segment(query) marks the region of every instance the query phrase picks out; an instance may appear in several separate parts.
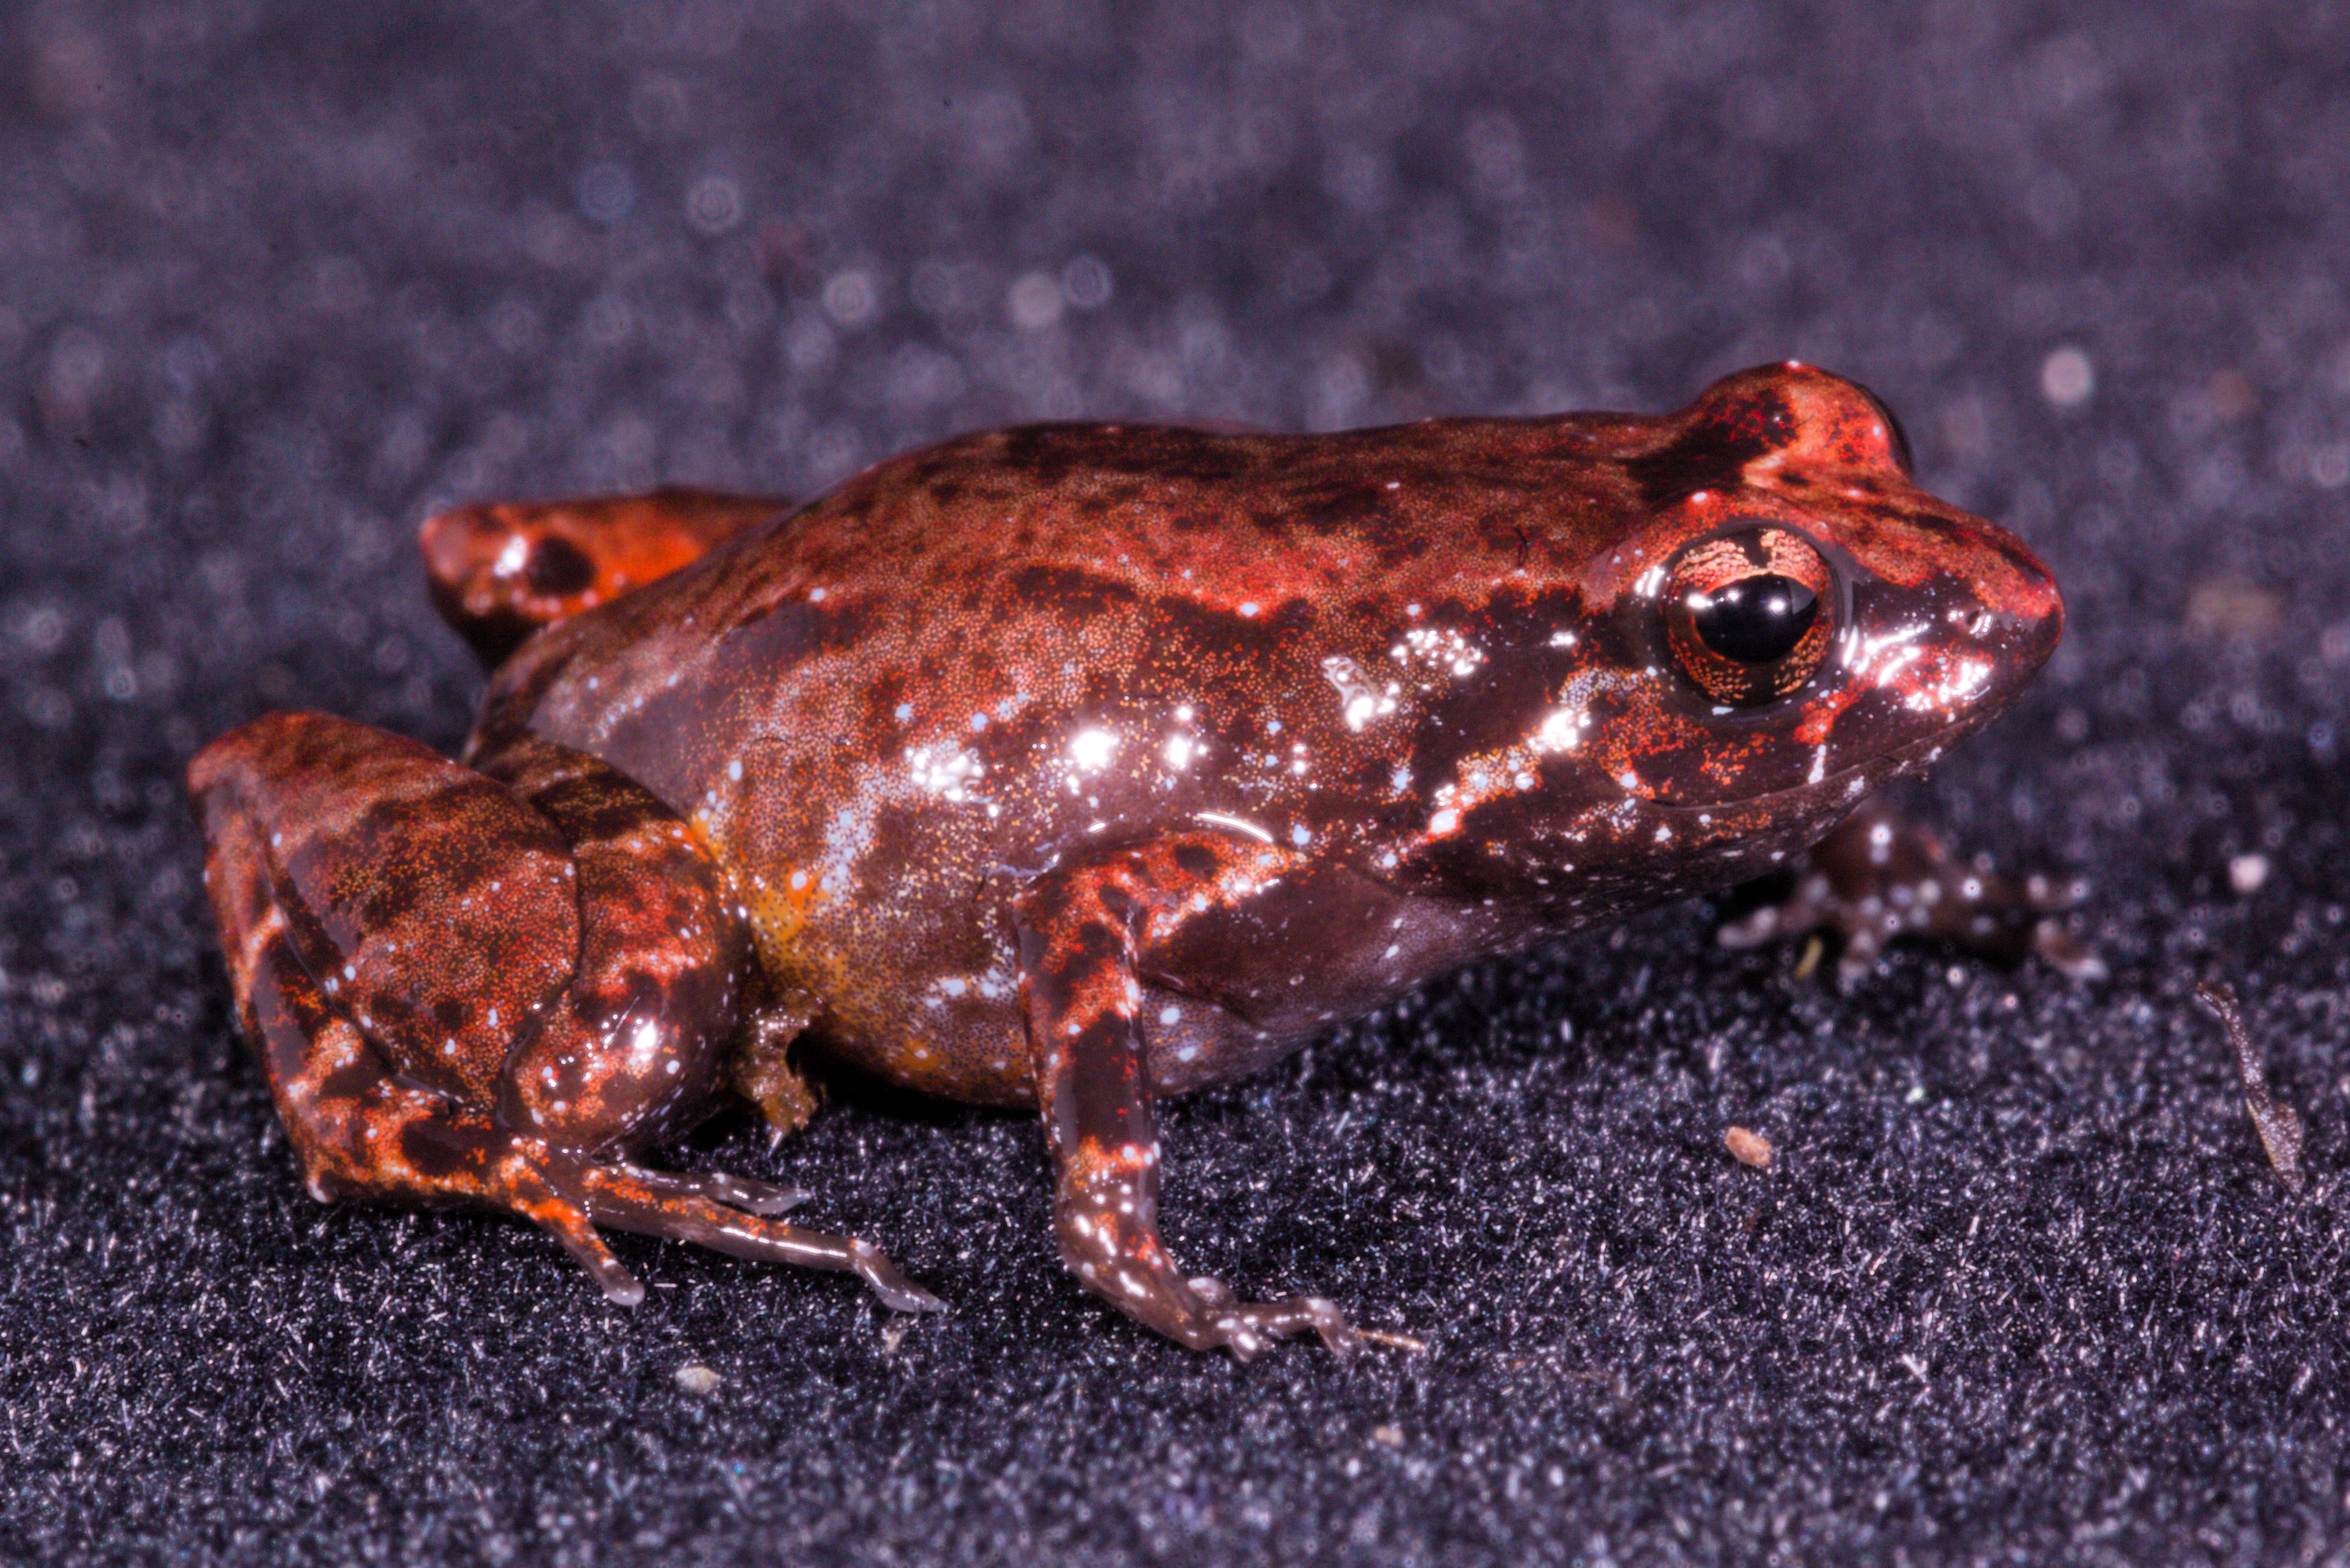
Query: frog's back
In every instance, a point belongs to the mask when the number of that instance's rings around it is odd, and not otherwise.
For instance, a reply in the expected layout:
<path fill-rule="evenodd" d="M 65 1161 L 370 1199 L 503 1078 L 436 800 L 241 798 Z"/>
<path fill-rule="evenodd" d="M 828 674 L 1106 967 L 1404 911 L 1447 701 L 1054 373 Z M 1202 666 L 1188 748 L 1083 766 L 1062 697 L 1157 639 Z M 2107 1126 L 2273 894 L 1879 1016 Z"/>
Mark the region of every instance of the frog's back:
<path fill-rule="evenodd" d="M 481 738 L 528 730 L 611 761 L 752 860 L 778 864 L 823 842 L 837 877 L 840 846 L 867 836 L 838 813 L 905 794 L 923 805 L 974 805 L 987 859 L 1042 856 L 1101 815 L 1061 774 L 1119 772 L 1083 734 L 1146 707 L 1201 733 L 1174 750 L 1204 809 L 1242 804 L 1217 793 L 1267 713 L 1284 753 L 1311 748 L 1318 789 L 1330 784 L 1328 763 L 1377 761 L 1341 718 L 1328 681 L 1332 657 L 1379 658 L 1419 606 L 1475 597 L 1527 549 L 1532 519 L 1547 555 L 1573 556 L 1604 535 L 1610 500 L 1588 455 L 1596 433 L 1566 421 L 1475 420 L 1310 438 L 1081 425 L 1028 427 L 967 437 L 887 463 L 665 580 L 549 629 L 497 674 Z M 1055 774 L 1052 791 L 1017 791 L 1043 767 Z"/>

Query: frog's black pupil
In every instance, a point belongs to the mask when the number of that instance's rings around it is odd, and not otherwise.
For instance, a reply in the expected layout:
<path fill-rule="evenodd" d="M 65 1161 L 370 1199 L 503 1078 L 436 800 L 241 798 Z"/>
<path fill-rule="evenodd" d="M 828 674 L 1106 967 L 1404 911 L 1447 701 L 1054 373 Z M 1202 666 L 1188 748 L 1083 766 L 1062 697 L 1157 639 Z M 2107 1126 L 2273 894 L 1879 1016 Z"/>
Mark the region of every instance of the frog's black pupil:
<path fill-rule="evenodd" d="M 1816 619 L 1819 601 L 1810 587 L 1784 576 L 1765 573 L 1740 578 L 1706 596 L 1691 607 L 1696 629 L 1707 646 L 1721 657 L 1747 665 L 1773 664 L 1791 654 Z"/>

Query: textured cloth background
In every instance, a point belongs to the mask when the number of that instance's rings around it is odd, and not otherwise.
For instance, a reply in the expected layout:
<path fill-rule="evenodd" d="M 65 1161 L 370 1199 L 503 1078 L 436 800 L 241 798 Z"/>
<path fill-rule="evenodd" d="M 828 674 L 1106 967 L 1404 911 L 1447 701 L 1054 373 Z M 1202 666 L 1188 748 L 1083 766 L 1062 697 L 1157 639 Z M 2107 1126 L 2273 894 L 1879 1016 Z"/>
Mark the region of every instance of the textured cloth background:
<path fill-rule="evenodd" d="M 2349 1541 L 2344 727 L 2350 722 L 2350 12 L 2342 5 L 1758 3 L 1411 5 L 1014 4 L 346 6 L 219 2 L 10 6 L 0 39 L 0 1560 L 18 1561 L 723 1563 L 2341 1562 Z M 812 1187 L 812 1220 L 873 1238 L 954 1310 L 891 1322 L 854 1282 L 619 1238 L 650 1299 L 614 1310 L 547 1239 L 513 1221 L 312 1203 L 232 1023 L 179 779 L 202 741 L 270 706 L 318 706 L 453 746 L 480 679 L 429 609 L 410 540 L 421 514 L 454 501 L 685 481 L 807 494 L 870 461 L 955 430 L 1071 414 L 1326 428 L 1441 412 L 1677 407 L 1715 373 L 1788 355 L 1861 378 L 1904 414 L 1929 485 L 2022 531 L 2064 583 L 2072 637 L 2020 711 L 1952 756 L 1918 799 L 1967 846 L 2095 884 L 2079 925 L 2112 971 L 2091 984 L 1911 949 L 1850 992 L 1795 977 L 1793 952 L 1723 953 L 1699 906 L 1436 984 L 1270 1073 L 1171 1109 L 1168 1229 L 1180 1256 L 1249 1292 L 1316 1288 L 1427 1352 L 1281 1350 L 1246 1366 L 1175 1350 L 1083 1297 L 1054 1262 L 1041 1139 L 1026 1120 L 844 1087 L 807 1133 L 776 1149 L 733 1116 L 668 1158 Z M 2199 978 L 2239 985 L 2278 1093 L 2308 1118 L 2311 1189 L 2290 1198 L 2262 1162 L 2219 1032 L 2187 999 Z M 1733 1123 L 1776 1144 L 1767 1172 L 1726 1155 Z"/>

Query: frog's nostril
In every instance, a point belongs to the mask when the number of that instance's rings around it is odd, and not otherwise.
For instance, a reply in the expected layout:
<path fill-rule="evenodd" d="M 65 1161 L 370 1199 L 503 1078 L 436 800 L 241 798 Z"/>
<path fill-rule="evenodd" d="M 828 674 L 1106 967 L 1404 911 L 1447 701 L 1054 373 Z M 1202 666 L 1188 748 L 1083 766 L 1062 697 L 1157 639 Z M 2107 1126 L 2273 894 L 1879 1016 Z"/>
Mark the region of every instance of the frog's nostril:
<path fill-rule="evenodd" d="M 2065 618 L 2063 602 L 2052 581 L 2035 604 L 2021 606 L 1997 618 L 1997 628 L 1992 634 L 2001 651 L 2000 660 L 2013 685 L 2020 687 L 2035 674 L 2053 654 L 2062 639 Z"/>
<path fill-rule="evenodd" d="M 2035 665 L 2045 661 L 2061 641 L 2065 626 L 2065 613 L 2062 598 L 2051 583 L 2046 610 L 2035 622 L 2030 642 Z"/>

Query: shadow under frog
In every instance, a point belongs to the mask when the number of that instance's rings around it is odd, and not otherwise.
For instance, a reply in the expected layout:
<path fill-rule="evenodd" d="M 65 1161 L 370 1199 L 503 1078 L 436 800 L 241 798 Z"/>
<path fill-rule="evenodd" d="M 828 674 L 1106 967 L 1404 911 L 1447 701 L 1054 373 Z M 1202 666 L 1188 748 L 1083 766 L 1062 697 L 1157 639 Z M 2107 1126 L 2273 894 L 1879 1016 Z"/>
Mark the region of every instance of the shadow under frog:
<path fill-rule="evenodd" d="M 331 716 L 272 713 L 213 742 L 191 767 L 214 904 L 241 1012 L 313 1193 L 509 1210 L 546 1228 L 622 1303 L 642 1295 L 598 1231 L 652 1232 L 751 1257 L 858 1272 L 893 1308 L 939 1305 L 869 1245 L 779 1219 L 797 1193 L 725 1175 L 660 1173 L 634 1160 L 741 1091 L 786 1131 L 814 1106 L 785 1049 L 802 1043 L 912 1090 L 1040 1111 L 1054 1164 L 1059 1249 L 1084 1287 L 1180 1344 L 1250 1355 L 1283 1334 L 1358 1337 L 1326 1299 L 1250 1303 L 1178 1265 L 1159 1238 L 1157 1098 L 1241 1075 L 1446 971 L 1790 864 L 1882 782 L 1918 770 L 2009 704 L 2057 643 L 2063 607 L 2048 572 L 2012 536 L 1917 489 L 1891 416 L 1854 383 L 1792 363 L 1731 375 L 1674 415 L 1448 420 L 1316 437 L 1066 423 L 972 434 L 878 465 L 805 507 L 694 493 L 466 510 L 432 519 L 422 539 L 439 604 L 496 670 L 462 761 Z"/>

